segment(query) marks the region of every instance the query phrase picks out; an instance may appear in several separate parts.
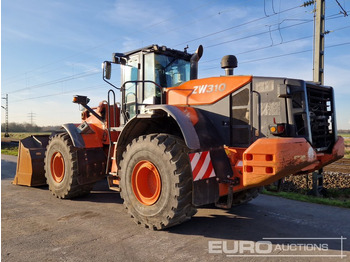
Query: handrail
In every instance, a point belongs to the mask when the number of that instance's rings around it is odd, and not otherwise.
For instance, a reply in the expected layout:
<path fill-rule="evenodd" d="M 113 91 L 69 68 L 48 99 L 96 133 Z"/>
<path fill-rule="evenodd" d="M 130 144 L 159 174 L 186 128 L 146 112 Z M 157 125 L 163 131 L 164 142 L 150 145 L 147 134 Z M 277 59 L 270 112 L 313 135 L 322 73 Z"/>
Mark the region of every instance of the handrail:
<path fill-rule="evenodd" d="M 110 109 L 110 94 L 112 94 L 113 102 L 113 113 L 114 127 L 116 124 L 116 110 L 115 105 L 116 107 L 115 93 L 114 91 L 110 89 L 108 92 L 107 109 L 107 121 L 108 119 L 107 126 L 107 130 L 109 142 L 109 146 L 107 159 L 106 170 L 106 174 L 110 173 L 109 172 L 109 168 L 111 155 L 112 145 L 111 135 L 111 131 L 112 125 L 111 127 Z"/>

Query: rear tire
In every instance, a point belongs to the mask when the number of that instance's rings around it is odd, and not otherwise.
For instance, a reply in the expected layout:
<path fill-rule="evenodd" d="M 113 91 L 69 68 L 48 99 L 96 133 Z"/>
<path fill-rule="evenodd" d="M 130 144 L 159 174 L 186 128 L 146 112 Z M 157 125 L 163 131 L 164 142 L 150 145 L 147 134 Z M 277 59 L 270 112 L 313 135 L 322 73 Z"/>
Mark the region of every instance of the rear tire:
<path fill-rule="evenodd" d="M 141 224 L 149 228 L 159 230 L 179 224 L 191 218 L 197 212 L 192 203 L 192 176 L 191 168 L 186 146 L 182 139 L 168 134 L 151 134 L 134 139 L 127 147 L 120 162 L 120 176 L 121 198 L 124 199 L 124 205 L 137 224 Z"/>
<path fill-rule="evenodd" d="M 53 136 L 49 141 L 45 155 L 45 175 L 49 189 L 55 197 L 64 199 L 67 198 L 72 198 L 88 194 L 92 188 L 92 184 L 84 185 L 79 185 L 77 180 L 78 176 L 78 169 L 77 150 L 73 145 L 69 135 L 66 133 L 61 133 Z"/>

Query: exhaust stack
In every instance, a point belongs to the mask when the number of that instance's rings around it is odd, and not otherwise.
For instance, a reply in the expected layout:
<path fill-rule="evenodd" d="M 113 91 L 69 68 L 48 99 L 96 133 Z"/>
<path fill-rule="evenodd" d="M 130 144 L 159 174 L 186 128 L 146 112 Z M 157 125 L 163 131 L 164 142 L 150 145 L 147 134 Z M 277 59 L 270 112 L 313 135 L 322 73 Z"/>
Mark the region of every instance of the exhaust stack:
<path fill-rule="evenodd" d="M 231 75 L 233 75 L 233 69 L 237 67 L 238 63 L 236 56 L 232 55 L 227 55 L 223 57 L 221 61 L 221 68 L 225 70 L 225 72 L 226 76 Z"/>
<path fill-rule="evenodd" d="M 190 78 L 191 80 L 199 78 L 198 77 L 198 62 L 202 56 L 203 54 L 203 46 L 201 45 L 200 44 L 196 51 L 192 56 L 190 60 Z"/>

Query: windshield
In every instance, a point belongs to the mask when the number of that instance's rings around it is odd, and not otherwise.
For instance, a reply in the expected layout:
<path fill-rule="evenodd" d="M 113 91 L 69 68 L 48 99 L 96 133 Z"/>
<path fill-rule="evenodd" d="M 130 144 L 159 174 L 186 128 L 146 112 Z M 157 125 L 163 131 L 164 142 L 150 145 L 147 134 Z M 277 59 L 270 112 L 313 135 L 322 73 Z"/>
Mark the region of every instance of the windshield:
<path fill-rule="evenodd" d="M 177 86 L 185 82 L 190 80 L 190 62 L 180 59 L 163 55 L 158 55 L 158 53 L 155 57 L 155 82 L 159 83 L 163 87 L 168 87 Z"/>

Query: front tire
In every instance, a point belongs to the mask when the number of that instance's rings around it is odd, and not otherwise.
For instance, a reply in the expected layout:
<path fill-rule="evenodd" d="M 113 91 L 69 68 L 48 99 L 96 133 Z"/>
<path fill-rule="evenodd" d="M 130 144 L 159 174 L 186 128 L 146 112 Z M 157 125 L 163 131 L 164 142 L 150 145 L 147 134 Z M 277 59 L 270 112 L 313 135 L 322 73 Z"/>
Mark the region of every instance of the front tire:
<path fill-rule="evenodd" d="M 192 175 L 191 168 L 186 146 L 182 139 L 168 134 L 151 134 L 134 139 L 127 147 L 120 163 L 120 178 L 121 196 L 124 201 L 124 205 L 137 224 L 141 224 L 152 229 L 159 230 L 179 224 L 191 218 L 197 212 L 192 203 Z"/>
<path fill-rule="evenodd" d="M 73 145 L 69 135 L 66 133 L 55 134 L 50 140 L 45 155 L 45 174 L 47 183 L 52 194 L 58 198 L 72 198 L 88 194 L 92 188 L 92 184 L 84 185 L 79 185 L 77 180 L 78 176 L 78 162 L 77 149 Z"/>

